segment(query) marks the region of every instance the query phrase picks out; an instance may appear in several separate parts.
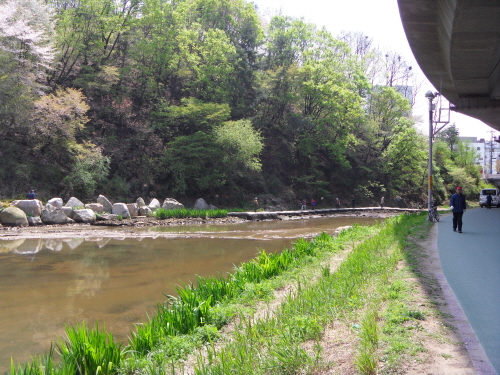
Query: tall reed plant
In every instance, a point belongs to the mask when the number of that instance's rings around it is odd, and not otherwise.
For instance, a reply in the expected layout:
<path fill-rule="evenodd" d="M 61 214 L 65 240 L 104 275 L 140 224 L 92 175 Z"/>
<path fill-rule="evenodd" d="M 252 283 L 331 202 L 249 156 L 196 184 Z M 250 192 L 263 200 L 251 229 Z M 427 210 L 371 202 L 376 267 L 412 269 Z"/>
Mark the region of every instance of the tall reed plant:
<path fill-rule="evenodd" d="M 63 367 L 71 370 L 75 369 L 74 375 L 96 375 L 100 374 L 105 375 L 110 375 L 115 374 L 119 366 L 124 353 L 122 345 L 115 342 L 112 334 L 100 329 L 97 322 L 93 330 L 82 323 L 76 326 L 66 326 L 66 338 L 59 343 L 57 350 L 61 357 Z"/>

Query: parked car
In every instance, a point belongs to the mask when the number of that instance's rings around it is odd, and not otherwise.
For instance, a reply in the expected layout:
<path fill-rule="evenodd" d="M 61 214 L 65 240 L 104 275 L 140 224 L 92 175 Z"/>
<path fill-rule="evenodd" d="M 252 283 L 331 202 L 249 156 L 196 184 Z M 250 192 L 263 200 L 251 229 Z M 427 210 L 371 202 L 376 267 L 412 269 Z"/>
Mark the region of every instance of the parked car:
<path fill-rule="evenodd" d="M 479 197 L 479 203 L 480 207 L 483 207 L 487 205 L 487 196 L 490 195 L 492 196 L 492 200 L 491 205 L 493 206 L 500 207 L 500 193 L 499 189 L 491 188 L 487 189 L 482 189 L 480 194 Z"/>

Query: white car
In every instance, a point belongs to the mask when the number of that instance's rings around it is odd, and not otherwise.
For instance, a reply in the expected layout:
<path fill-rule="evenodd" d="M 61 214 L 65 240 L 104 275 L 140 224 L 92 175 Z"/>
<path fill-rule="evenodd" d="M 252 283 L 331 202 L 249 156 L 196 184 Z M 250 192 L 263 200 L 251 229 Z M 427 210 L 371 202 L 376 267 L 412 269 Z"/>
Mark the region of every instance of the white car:
<path fill-rule="evenodd" d="M 479 197 L 479 201 L 480 207 L 483 207 L 487 205 L 487 195 L 491 195 L 492 199 L 491 206 L 493 206 L 500 207 L 500 192 L 499 190 L 494 188 L 489 188 L 491 189 L 482 189 Z"/>

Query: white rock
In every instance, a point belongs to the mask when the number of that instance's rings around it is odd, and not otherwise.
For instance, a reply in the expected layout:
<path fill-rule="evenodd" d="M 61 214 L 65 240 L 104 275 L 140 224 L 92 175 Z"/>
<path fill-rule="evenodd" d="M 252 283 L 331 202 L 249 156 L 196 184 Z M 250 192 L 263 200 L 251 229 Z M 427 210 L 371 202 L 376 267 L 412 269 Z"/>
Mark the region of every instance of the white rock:
<path fill-rule="evenodd" d="M 130 203 L 132 204 L 127 204 L 127 207 L 129 211 L 130 216 L 133 217 L 138 216 L 138 207 L 137 203 Z"/>
<path fill-rule="evenodd" d="M 150 209 L 155 210 L 161 207 L 160 203 L 159 202 L 156 198 L 153 198 L 148 206 Z"/>
<path fill-rule="evenodd" d="M 153 211 L 147 206 L 143 206 L 141 207 L 140 207 L 138 211 L 139 211 L 139 216 L 149 216 L 149 214 Z"/>
<path fill-rule="evenodd" d="M 65 206 L 72 207 L 84 207 L 84 203 L 80 201 L 80 200 L 75 197 L 71 197 L 65 205 Z"/>
<path fill-rule="evenodd" d="M 99 203 L 103 205 L 103 211 L 107 213 L 112 213 L 112 204 L 105 196 L 101 195 L 99 195 L 97 199 L 97 203 Z"/>
<path fill-rule="evenodd" d="M 162 206 L 162 208 L 167 209 L 181 209 L 185 208 L 183 204 L 172 198 L 166 198 Z"/>
<path fill-rule="evenodd" d="M 114 203 L 112 207 L 112 214 L 120 215 L 123 219 L 131 217 L 127 206 L 125 203 Z"/>
<path fill-rule="evenodd" d="M 46 203 L 50 204 L 55 207 L 62 208 L 63 206 L 63 202 L 62 198 L 52 198 Z"/>
<path fill-rule="evenodd" d="M 102 204 L 100 203 L 91 203 L 89 204 L 85 204 L 85 208 L 90 209 L 96 213 L 98 213 L 100 214 L 104 212 L 104 208 Z"/>
<path fill-rule="evenodd" d="M 37 199 L 33 199 L 31 200 L 21 200 L 13 201 L 10 205 L 20 209 L 27 215 L 36 216 L 40 216 L 43 209 L 43 204 Z"/>
<path fill-rule="evenodd" d="M 66 215 L 62 208 L 58 208 L 51 205 L 47 204 L 42 211 L 41 217 L 43 224 L 62 224 L 73 223 L 74 221 Z"/>
<path fill-rule="evenodd" d="M 96 221 L 96 217 L 95 212 L 90 209 L 75 209 L 77 210 L 73 210 L 73 218 L 75 222 L 82 223 L 89 223 L 94 222 Z"/>

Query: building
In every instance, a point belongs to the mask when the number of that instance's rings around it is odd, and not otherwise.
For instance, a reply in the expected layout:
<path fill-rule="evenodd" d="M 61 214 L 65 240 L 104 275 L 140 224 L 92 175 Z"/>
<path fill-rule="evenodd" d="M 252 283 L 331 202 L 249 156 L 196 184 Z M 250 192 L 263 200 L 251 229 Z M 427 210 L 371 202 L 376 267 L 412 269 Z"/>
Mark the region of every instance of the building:
<path fill-rule="evenodd" d="M 500 174 L 500 143 L 494 140 L 494 139 L 487 141 L 483 138 L 478 139 L 477 137 L 458 137 L 462 142 L 466 142 L 477 152 L 478 156 L 476 160 L 476 164 L 482 166 L 482 174 Z"/>

